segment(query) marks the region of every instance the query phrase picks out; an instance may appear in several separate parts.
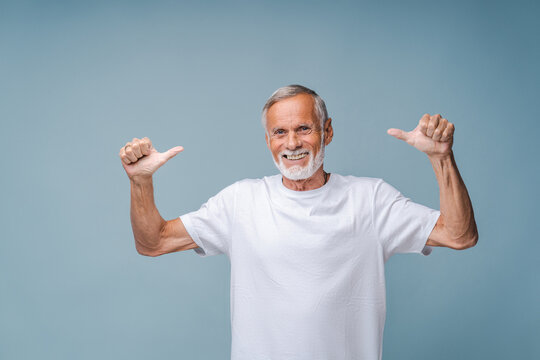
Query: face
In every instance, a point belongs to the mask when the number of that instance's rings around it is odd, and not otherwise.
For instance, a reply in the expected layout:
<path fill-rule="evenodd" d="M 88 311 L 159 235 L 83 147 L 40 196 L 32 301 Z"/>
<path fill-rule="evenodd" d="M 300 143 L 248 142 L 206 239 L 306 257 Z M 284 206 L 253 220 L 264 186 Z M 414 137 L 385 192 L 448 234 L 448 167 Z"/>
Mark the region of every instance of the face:
<path fill-rule="evenodd" d="M 266 116 L 267 122 L 266 127 L 267 131 L 266 142 L 272 154 L 274 162 L 282 174 L 290 180 L 300 180 L 309 178 L 321 167 L 324 157 L 324 147 L 330 143 L 333 133 L 331 125 L 331 119 L 328 119 L 323 130 L 316 116 L 313 97 L 308 94 L 300 94 L 293 97 L 281 100 L 271 106 L 268 110 Z"/>

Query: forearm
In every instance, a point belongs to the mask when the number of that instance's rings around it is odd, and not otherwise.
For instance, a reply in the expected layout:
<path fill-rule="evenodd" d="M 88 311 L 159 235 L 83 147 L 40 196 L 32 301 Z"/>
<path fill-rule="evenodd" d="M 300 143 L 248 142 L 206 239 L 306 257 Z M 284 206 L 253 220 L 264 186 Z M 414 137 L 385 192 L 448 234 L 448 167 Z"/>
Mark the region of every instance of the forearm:
<path fill-rule="evenodd" d="M 444 218 L 445 233 L 455 242 L 464 246 L 474 246 L 477 240 L 477 230 L 472 205 L 465 185 L 461 177 L 454 158 L 453 151 L 445 156 L 428 156 L 432 165 L 439 185 L 440 197 L 440 211 Z"/>
<path fill-rule="evenodd" d="M 160 245 L 160 232 L 166 222 L 161 216 L 155 205 L 154 199 L 153 184 L 152 178 L 143 180 L 131 181 L 131 209 L 130 214 L 132 227 L 137 249 L 141 254 L 157 249 Z"/>

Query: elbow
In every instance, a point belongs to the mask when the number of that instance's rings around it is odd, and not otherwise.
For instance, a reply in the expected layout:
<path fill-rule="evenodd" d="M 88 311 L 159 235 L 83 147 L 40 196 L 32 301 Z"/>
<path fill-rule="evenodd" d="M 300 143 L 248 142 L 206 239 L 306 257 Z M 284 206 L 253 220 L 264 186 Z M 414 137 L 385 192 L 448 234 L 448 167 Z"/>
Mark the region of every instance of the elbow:
<path fill-rule="evenodd" d="M 470 235 L 464 238 L 460 241 L 460 245 L 456 248 L 459 250 L 463 250 L 474 247 L 477 243 L 479 238 L 477 230 L 473 230 L 475 231 Z"/>
<path fill-rule="evenodd" d="M 135 242 L 135 246 L 138 253 L 143 256 L 156 257 L 165 254 L 162 252 L 163 234 L 163 225 L 157 234 L 150 236 L 134 236 Z"/>
<path fill-rule="evenodd" d="M 140 255 L 145 256 L 152 257 L 156 257 L 162 255 L 161 253 L 148 251 L 146 250 L 141 250 L 137 249 L 137 251 Z"/>
<path fill-rule="evenodd" d="M 478 237 L 478 233 L 476 230 L 471 238 L 469 247 L 473 247 L 476 246 L 476 245 L 478 241 L 479 235 Z"/>
<path fill-rule="evenodd" d="M 156 250 L 150 249 L 137 243 L 136 244 L 136 249 L 138 253 L 139 254 L 143 256 L 154 257 L 156 257 L 162 255 L 162 253 Z"/>
<path fill-rule="evenodd" d="M 143 250 L 141 250 L 137 249 L 137 251 L 140 255 L 144 256 L 153 257 L 159 256 L 160 254 L 154 252 L 150 252 Z"/>

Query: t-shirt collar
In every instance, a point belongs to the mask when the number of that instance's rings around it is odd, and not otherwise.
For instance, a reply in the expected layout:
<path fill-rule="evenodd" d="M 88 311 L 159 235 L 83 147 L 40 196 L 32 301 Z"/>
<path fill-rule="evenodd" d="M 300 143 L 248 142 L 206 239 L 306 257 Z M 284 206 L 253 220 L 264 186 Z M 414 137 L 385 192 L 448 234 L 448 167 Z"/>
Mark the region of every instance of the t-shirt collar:
<path fill-rule="evenodd" d="M 286 187 L 283 183 L 281 174 L 275 175 L 275 181 L 277 182 L 276 187 L 284 194 L 290 197 L 303 198 L 308 198 L 317 196 L 320 194 L 327 192 L 329 188 L 331 188 L 335 178 L 334 174 L 329 173 L 329 177 L 328 178 L 327 183 L 320 187 L 312 190 L 300 191 L 293 190 Z"/>

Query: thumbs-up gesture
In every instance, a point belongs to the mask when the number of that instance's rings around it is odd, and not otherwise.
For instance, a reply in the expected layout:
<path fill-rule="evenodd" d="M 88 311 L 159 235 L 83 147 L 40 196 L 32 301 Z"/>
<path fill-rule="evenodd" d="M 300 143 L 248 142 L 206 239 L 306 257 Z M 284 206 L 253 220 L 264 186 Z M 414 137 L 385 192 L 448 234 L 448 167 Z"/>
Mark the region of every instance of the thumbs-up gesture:
<path fill-rule="evenodd" d="M 392 128 L 387 130 L 387 133 L 399 139 L 404 141 L 430 156 L 445 156 L 451 153 L 453 141 L 454 125 L 444 118 L 439 114 L 434 115 L 424 114 L 420 120 L 417 127 L 411 131 L 407 132 L 399 129 Z"/>
<path fill-rule="evenodd" d="M 182 146 L 174 147 L 163 153 L 158 152 L 153 146 L 149 138 L 146 137 L 142 139 L 135 138 L 130 142 L 126 143 L 125 147 L 122 147 L 119 153 L 123 166 L 130 180 L 138 179 L 151 178 L 155 171 L 173 157 L 183 150 Z"/>

